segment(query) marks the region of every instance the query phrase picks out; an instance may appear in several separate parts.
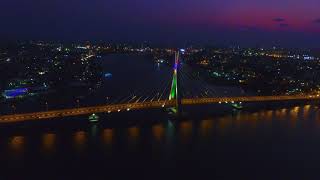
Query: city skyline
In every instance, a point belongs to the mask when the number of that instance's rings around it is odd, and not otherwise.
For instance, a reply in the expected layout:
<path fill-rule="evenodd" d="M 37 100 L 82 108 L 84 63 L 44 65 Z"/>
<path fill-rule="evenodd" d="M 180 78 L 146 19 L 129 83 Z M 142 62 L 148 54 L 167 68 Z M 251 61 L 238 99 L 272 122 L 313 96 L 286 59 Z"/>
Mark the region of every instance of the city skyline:
<path fill-rule="evenodd" d="M 66 2 L 61 0 L 40 2 L 33 0 L 26 2 L 19 0 L 5 1 L 0 8 L 1 19 L 3 25 L 0 31 L 2 40 L 19 40 L 23 39 L 72 41 L 77 40 L 102 40 L 125 41 L 149 41 L 169 45 L 183 45 L 187 43 L 208 43 L 220 45 L 263 46 L 273 46 L 314 48 L 318 47 L 320 27 L 320 15 L 317 10 L 320 3 L 314 0 L 301 1 L 297 0 L 291 1 L 286 0 L 279 2 L 274 0 L 268 1 L 239 0 L 235 1 L 228 0 L 223 2 L 215 0 L 211 1 L 203 0 L 195 2 L 190 0 L 184 1 L 178 0 L 170 1 L 149 1 L 143 0 L 136 2 L 126 0 L 120 1 L 113 0 L 109 1 L 96 0 L 85 2 L 70 1 Z"/>

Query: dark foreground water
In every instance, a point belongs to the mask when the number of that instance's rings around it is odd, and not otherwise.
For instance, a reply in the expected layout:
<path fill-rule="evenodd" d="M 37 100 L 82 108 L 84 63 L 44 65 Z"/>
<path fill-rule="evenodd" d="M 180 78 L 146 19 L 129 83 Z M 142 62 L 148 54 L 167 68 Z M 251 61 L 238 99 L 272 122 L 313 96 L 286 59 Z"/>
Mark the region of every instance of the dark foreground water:
<path fill-rule="evenodd" d="M 205 114 L 191 111 L 185 120 L 177 121 L 170 121 L 166 114 L 160 111 L 133 112 L 103 117 L 99 123 L 91 124 L 85 121 L 81 122 L 81 118 L 42 123 L 22 124 L 18 126 L 11 126 L 1 127 L 0 136 L 0 153 L 1 179 L 30 179 L 34 178 L 47 179 L 163 179 L 180 179 L 184 178 L 201 179 L 318 179 L 320 167 L 320 111 L 316 105 L 307 105 L 288 108 L 279 108 L 272 110 L 253 110 L 253 112 L 235 112 L 228 110 L 223 110 L 218 107 L 211 107 L 211 112 L 219 111 L 219 115 Z"/>

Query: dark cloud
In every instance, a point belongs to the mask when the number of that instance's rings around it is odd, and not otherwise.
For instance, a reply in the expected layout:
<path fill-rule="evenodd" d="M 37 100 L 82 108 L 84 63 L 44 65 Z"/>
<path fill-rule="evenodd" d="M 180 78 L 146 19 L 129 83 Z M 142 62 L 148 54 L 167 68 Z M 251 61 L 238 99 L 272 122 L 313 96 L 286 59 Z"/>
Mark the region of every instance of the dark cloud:
<path fill-rule="evenodd" d="M 317 24 L 320 24 L 320 18 L 313 21 L 313 22 Z"/>
<path fill-rule="evenodd" d="M 283 23 L 279 24 L 280 27 L 289 27 L 289 24 Z"/>
<path fill-rule="evenodd" d="M 242 26 L 238 29 L 241 31 L 253 31 L 258 30 L 258 28 L 251 26 Z"/>
<path fill-rule="evenodd" d="M 283 18 L 277 17 L 279 18 L 274 18 L 273 21 L 278 22 L 284 22 L 286 20 Z"/>

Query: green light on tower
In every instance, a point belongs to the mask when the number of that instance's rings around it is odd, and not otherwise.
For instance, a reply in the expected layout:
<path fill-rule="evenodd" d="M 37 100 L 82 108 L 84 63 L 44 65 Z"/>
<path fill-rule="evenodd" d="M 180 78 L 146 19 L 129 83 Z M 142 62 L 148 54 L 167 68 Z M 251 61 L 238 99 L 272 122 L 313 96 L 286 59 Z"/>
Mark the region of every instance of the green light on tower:
<path fill-rule="evenodd" d="M 169 100 L 175 99 L 177 95 L 177 77 L 176 72 L 173 77 L 171 89 L 170 93 Z"/>

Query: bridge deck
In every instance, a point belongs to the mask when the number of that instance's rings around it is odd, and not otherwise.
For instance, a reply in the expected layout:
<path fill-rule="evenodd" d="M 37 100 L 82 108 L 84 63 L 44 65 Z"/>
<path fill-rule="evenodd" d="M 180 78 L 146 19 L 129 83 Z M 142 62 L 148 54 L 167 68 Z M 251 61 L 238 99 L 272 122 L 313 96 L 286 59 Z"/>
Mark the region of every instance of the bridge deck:
<path fill-rule="evenodd" d="M 201 104 L 206 104 L 224 102 L 257 102 L 276 101 L 282 101 L 301 100 L 315 100 L 320 99 L 320 97 L 319 95 L 315 96 L 306 95 L 304 96 L 251 96 L 231 97 L 224 97 L 208 98 L 204 98 L 186 99 L 182 99 L 182 104 L 186 105 Z"/>
<path fill-rule="evenodd" d="M 115 112 L 122 111 L 132 110 L 149 109 L 160 108 L 171 107 L 175 106 L 175 100 L 170 100 L 166 101 L 164 100 L 162 101 L 158 101 L 138 103 L 119 104 L 99 106 L 78 108 L 58 110 L 42 112 L 38 112 L 22 114 L 6 115 L 0 116 L 0 123 L 9 123 L 26 121 L 31 120 L 35 120 L 50 119 L 54 118 L 75 116 L 84 115 L 95 113 Z M 181 100 L 182 105 L 191 105 L 210 104 L 222 102 L 254 102 L 277 101 L 304 100 L 320 100 L 319 95 L 315 96 L 311 96 L 268 96 L 232 97 L 227 97 L 205 98 L 183 99 Z"/>

